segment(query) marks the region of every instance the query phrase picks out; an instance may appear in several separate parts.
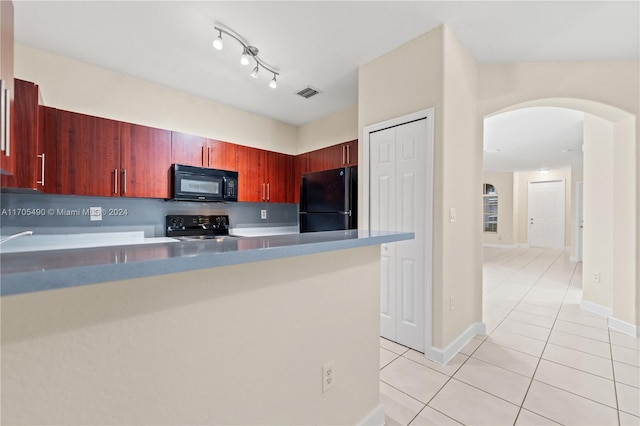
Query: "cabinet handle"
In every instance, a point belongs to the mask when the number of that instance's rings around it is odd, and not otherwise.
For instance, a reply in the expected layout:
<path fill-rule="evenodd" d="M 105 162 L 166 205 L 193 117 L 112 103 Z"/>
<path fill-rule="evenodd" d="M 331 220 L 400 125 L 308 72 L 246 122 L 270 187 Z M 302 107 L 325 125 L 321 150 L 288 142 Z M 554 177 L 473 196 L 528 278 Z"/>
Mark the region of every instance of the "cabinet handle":
<path fill-rule="evenodd" d="M 346 163 L 345 159 L 346 151 L 345 146 L 342 146 L 342 164 L 344 165 Z"/>
<path fill-rule="evenodd" d="M 118 192 L 118 177 L 119 175 L 117 167 L 115 170 L 114 168 L 114 194 L 117 194 Z"/>
<path fill-rule="evenodd" d="M 265 183 L 263 183 L 262 186 L 262 201 L 265 201 Z"/>
<path fill-rule="evenodd" d="M 39 184 L 44 187 L 45 183 L 45 154 L 44 152 L 41 154 L 37 155 L 37 157 L 42 159 L 41 168 L 41 180 L 40 180 L 35 183 Z"/>
<path fill-rule="evenodd" d="M 204 152 L 205 147 L 203 145 L 201 148 L 201 163 L 202 167 L 205 167 L 205 163 Z"/>
<path fill-rule="evenodd" d="M 2 106 L 2 112 L 0 128 L 1 135 L 0 136 L 0 150 L 5 152 L 6 157 L 10 156 L 10 130 L 11 126 L 10 99 L 10 93 L 8 88 L 5 88 L 6 84 L 5 79 L 0 82 L 1 93 L 0 94 Z"/>
<path fill-rule="evenodd" d="M 347 156 L 347 165 L 350 165 L 351 164 L 350 159 L 350 145 L 348 145 L 346 146 Z"/>
<path fill-rule="evenodd" d="M 267 201 L 270 201 L 270 183 L 267 183 Z"/>
<path fill-rule="evenodd" d="M 122 184 L 123 189 L 122 193 L 125 194 L 126 194 L 127 173 L 126 168 L 125 167 L 122 173 L 123 177 Z"/>
<path fill-rule="evenodd" d="M 6 149 L 6 137 L 5 139 L 6 134 L 7 120 L 6 105 L 5 90 L 4 88 L 5 84 L 5 80 L 0 80 L 0 112 L 1 110 L 0 119 L 0 151 L 4 152 Z"/>

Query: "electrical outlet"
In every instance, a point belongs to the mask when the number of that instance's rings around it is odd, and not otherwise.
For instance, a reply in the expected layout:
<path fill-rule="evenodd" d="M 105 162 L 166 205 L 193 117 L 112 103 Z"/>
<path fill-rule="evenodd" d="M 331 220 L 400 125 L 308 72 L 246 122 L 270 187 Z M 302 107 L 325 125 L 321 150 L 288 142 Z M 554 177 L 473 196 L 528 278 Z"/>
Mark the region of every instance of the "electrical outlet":
<path fill-rule="evenodd" d="M 598 282 L 599 284 L 600 280 L 600 273 L 594 273 L 593 276 L 593 281 Z"/>
<path fill-rule="evenodd" d="M 90 221 L 101 221 L 102 219 L 102 208 L 100 207 L 90 207 Z"/>
<path fill-rule="evenodd" d="M 450 309 L 452 312 L 455 308 L 455 300 L 453 296 L 451 296 L 450 299 Z"/>
<path fill-rule="evenodd" d="M 261 209 L 261 218 L 262 220 L 266 220 L 267 218 L 267 210 L 265 209 Z"/>
<path fill-rule="evenodd" d="M 451 223 L 453 223 L 457 221 L 457 215 L 456 208 L 452 207 L 450 209 L 449 215 L 449 219 Z"/>
<path fill-rule="evenodd" d="M 335 385 L 335 361 L 331 361 L 323 366 L 322 369 L 322 392 L 324 393 L 326 392 Z"/>

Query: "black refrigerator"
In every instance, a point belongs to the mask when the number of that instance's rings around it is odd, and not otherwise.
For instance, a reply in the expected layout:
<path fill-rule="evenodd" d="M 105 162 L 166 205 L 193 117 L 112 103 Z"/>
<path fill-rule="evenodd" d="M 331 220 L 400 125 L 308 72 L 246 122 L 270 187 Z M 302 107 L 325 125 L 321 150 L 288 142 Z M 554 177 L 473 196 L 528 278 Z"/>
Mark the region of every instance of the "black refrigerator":
<path fill-rule="evenodd" d="M 303 174 L 301 179 L 300 192 L 300 209 L 299 224 L 301 233 L 310 232 L 353 229 L 357 229 L 357 167 L 345 167 L 341 168 Z"/>

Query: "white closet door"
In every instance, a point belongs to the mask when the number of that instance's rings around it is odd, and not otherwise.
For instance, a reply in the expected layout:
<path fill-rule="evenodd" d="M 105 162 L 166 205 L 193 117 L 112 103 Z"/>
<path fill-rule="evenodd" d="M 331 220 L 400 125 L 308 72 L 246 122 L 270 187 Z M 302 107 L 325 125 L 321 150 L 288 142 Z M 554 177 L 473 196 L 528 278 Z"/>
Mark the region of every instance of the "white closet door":
<path fill-rule="evenodd" d="M 425 164 L 426 150 L 426 120 L 419 120 L 396 128 L 396 191 L 395 198 L 396 220 L 396 231 L 415 232 L 415 239 L 395 243 L 396 268 L 397 342 L 422 352 L 424 351 L 424 321 L 425 261 L 425 177 L 427 168 Z"/>
<path fill-rule="evenodd" d="M 415 232 L 416 239 L 412 240 L 382 245 L 381 253 L 381 336 L 420 351 L 424 351 L 424 339 L 425 313 L 424 302 L 425 280 L 425 217 L 426 175 L 428 167 L 426 163 L 427 142 L 426 129 L 426 119 L 413 122 L 372 133 L 370 137 L 370 229 Z"/>
<path fill-rule="evenodd" d="M 396 231 L 395 189 L 396 185 L 396 146 L 395 142 L 396 134 L 395 127 L 370 134 L 370 163 L 371 171 L 370 184 L 371 202 L 370 215 L 370 229 Z M 395 278 L 396 274 L 395 255 L 395 244 L 382 244 L 381 252 L 381 336 L 393 341 L 397 341 L 396 322 L 396 289 Z"/>

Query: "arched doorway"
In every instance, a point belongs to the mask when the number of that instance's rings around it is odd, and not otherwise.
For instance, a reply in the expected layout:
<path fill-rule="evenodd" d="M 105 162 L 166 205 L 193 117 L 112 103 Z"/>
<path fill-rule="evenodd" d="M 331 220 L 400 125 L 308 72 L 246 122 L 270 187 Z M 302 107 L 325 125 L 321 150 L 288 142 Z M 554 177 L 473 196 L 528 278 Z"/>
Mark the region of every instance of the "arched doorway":
<path fill-rule="evenodd" d="M 552 98 L 524 102 L 506 107 L 485 116 L 485 118 L 520 109 L 541 106 L 567 108 L 584 112 L 584 194 L 583 269 L 583 307 L 607 316 L 611 327 L 633 334 L 637 334 L 638 312 L 640 308 L 638 282 L 638 170 L 637 121 L 634 115 L 609 105 L 581 99 Z"/>

